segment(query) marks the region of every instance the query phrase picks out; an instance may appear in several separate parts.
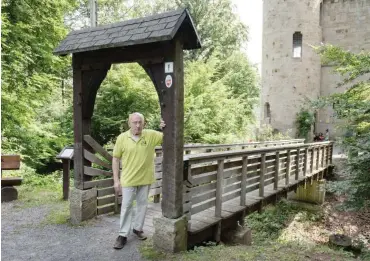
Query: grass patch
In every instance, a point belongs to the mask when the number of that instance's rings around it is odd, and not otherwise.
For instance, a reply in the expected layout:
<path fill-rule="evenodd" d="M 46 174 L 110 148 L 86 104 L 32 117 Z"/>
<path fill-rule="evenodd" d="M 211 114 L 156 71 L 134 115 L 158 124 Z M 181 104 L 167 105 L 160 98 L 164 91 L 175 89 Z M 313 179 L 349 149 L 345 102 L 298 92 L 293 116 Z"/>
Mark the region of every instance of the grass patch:
<path fill-rule="evenodd" d="M 64 203 L 62 196 L 62 187 L 57 184 L 54 186 L 38 186 L 22 185 L 17 188 L 19 194 L 17 207 L 24 208 L 36 207 L 49 204 L 55 204 Z"/>
<path fill-rule="evenodd" d="M 275 261 L 279 260 L 284 261 L 297 261 L 318 260 L 327 261 L 331 260 L 335 261 L 354 260 L 350 254 L 346 252 L 333 250 L 325 246 L 308 246 L 296 244 L 286 244 L 274 243 L 255 246 L 231 246 L 223 245 L 203 247 L 198 247 L 193 250 L 176 254 L 172 254 L 162 253 L 153 249 L 151 240 L 141 244 L 140 251 L 145 259 L 156 261 L 162 260 L 169 261 L 213 261 L 217 260 L 228 261 L 253 261 L 258 260 L 271 261 Z"/>
<path fill-rule="evenodd" d="M 56 225 L 65 224 L 69 223 L 70 216 L 69 203 L 68 201 L 65 201 L 62 203 L 57 207 L 51 210 L 42 223 L 44 225 Z"/>

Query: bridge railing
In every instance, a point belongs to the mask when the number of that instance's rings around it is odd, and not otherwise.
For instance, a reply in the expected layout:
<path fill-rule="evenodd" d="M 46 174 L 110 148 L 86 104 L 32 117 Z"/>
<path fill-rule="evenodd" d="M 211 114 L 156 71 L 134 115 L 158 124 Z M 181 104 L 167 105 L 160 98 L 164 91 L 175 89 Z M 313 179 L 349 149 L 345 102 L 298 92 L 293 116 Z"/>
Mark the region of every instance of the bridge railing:
<path fill-rule="evenodd" d="M 262 198 L 266 195 L 265 186 L 272 184 L 273 190 L 277 190 L 281 186 L 289 185 L 289 183 L 321 170 L 329 165 L 332 157 L 332 142 L 321 142 L 319 143 L 287 145 L 275 147 L 260 148 L 248 150 L 240 150 L 208 153 L 193 155 L 188 155 L 184 157 L 184 178 L 186 185 L 186 189 L 184 189 L 184 213 L 188 215 L 188 220 L 193 215 L 208 209 L 214 208 L 214 215 L 217 219 L 221 217 L 222 205 L 223 202 L 239 197 L 241 206 L 244 206 L 249 197 Z M 251 196 L 246 197 L 247 194 Z"/>
<path fill-rule="evenodd" d="M 256 148 L 281 146 L 285 145 L 304 144 L 304 139 L 292 139 L 288 140 L 263 141 L 259 142 L 238 143 L 224 144 L 184 144 L 184 155 L 192 155 L 204 153 L 220 152 L 225 151 L 244 150 L 248 150 Z M 160 196 L 162 192 L 162 150 L 160 145 L 156 149 L 155 170 L 155 177 L 156 181 L 151 186 L 149 193 L 150 196 L 154 196 L 154 202 L 158 203 L 160 200 Z"/>

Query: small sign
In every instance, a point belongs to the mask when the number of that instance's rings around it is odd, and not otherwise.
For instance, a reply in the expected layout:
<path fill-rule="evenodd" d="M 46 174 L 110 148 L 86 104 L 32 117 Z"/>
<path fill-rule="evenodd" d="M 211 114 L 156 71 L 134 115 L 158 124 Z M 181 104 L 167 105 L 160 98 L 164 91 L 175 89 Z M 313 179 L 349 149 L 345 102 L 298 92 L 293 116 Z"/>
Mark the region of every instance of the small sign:
<path fill-rule="evenodd" d="M 165 79 L 165 84 L 167 88 L 170 88 L 172 85 L 172 81 L 173 83 L 172 78 L 172 76 L 171 75 L 167 75 Z"/>
<path fill-rule="evenodd" d="M 173 62 L 165 62 L 165 73 L 173 73 Z"/>

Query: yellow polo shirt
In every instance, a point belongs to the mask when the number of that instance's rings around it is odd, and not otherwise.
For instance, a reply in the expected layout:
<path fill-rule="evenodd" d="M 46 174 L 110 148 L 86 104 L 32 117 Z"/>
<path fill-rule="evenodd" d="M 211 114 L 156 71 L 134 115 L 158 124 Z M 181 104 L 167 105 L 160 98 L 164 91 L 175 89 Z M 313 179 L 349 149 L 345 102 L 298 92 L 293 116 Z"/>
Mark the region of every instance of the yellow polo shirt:
<path fill-rule="evenodd" d="M 121 187 L 127 187 L 145 185 L 151 184 L 155 181 L 154 176 L 154 167 L 155 147 L 161 144 L 163 139 L 163 134 L 157 131 L 144 129 L 138 141 L 135 141 L 132 137 L 131 130 L 127 131 L 119 135 L 115 144 L 113 152 L 113 157 L 120 158 L 122 163 L 121 182 Z"/>

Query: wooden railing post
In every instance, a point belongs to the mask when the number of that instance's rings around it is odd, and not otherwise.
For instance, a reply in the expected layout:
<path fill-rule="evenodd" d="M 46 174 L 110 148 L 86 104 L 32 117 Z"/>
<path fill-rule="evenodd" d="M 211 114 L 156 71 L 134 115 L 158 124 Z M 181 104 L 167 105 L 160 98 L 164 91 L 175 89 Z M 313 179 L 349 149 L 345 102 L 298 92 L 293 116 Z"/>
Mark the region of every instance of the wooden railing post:
<path fill-rule="evenodd" d="M 314 150 L 315 152 L 314 147 L 311 147 L 311 158 L 310 169 L 310 173 L 311 175 L 314 171 Z"/>
<path fill-rule="evenodd" d="M 319 168 L 320 153 L 320 146 L 317 147 L 316 163 L 316 170 L 320 169 Z"/>
<path fill-rule="evenodd" d="M 217 180 L 216 195 L 215 215 L 216 217 L 221 218 L 222 204 L 223 186 L 223 179 L 224 163 L 224 159 L 220 160 L 218 160 Z"/>
<path fill-rule="evenodd" d="M 307 174 L 308 160 L 308 149 L 306 146 L 305 151 L 305 156 L 304 161 L 303 174 L 304 178 Z"/>
<path fill-rule="evenodd" d="M 291 152 L 288 148 L 287 153 L 287 163 L 286 168 L 285 183 L 287 186 L 289 183 L 290 175 L 291 159 Z"/>
<path fill-rule="evenodd" d="M 261 160 L 260 177 L 259 192 L 259 196 L 261 197 L 264 197 L 264 180 L 266 169 L 265 163 L 266 157 L 266 153 L 262 153 L 261 156 Z"/>
<path fill-rule="evenodd" d="M 246 193 L 247 175 L 247 170 L 248 160 L 248 156 L 244 156 L 242 159 L 242 167 L 241 184 L 241 189 L 240 204 L 241 206 L 245 206 L 246 202 Z"/>
<path fill-rule="evenodd" d="M 277 190 L 278 188 L 279 177 L 280 167 L 280 153 L 281 152 L 277 151 L 275 157 L 275 167 L 274 184 L 274 190 Z"/>
<path fill-rule="evenodd" d="M 330 164 L 332 164 L 333 152 L 333 142 L 330 146 Z"/>
<path fill-rule="evenodd" d="M 322 146 L 322 153 L 321 157 L 322 155 L 321 162 L 321 168 L 325 167 L 324 166 L 325 158 L 325 151 L 326 145 L 324 146 Z"/>
<path fill-rule="evenodd" d="M 330 145 L 329 145 L 327 146 L 326 147 L 326 156 L 325 161 L 325 165 L 327 168 L 329 164 L 330 150 Z"/>
<path fill-rule="evenodd" d="M 299 178 L 299 169 L 300 153 L 300 148 L 297 148 L 296 153 L 297 153 L 296 157 L 295 161 L 296 159 L 296 163 L 295 176 L 295 180 L 298 180 Z"/>

